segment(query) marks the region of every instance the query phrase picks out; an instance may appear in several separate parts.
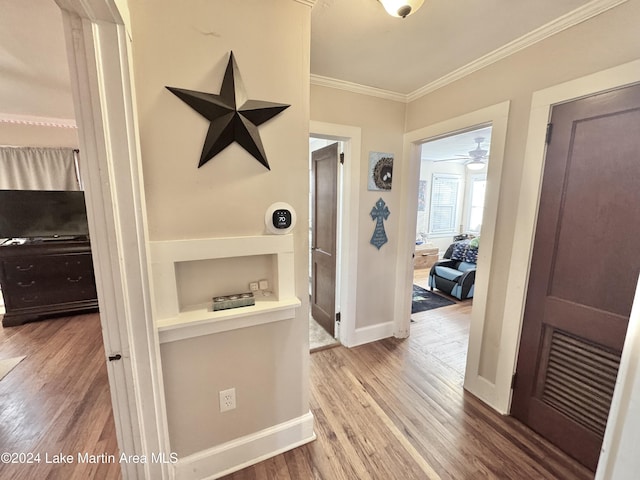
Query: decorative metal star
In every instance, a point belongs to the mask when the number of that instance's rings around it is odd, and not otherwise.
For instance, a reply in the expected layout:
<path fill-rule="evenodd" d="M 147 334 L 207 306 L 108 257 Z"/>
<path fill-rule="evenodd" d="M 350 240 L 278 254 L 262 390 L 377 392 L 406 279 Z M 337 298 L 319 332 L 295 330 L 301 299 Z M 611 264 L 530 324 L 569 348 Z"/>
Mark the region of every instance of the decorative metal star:
<path fill-rule="evenodd" d="M 166 88 L 211 122 L 205 141 L 198 167 L 199 168 L 235 141 L 267 168 L 270 169 L 257 127 L 274 117 L 290 106 L 283 104 L 248 99 L 232 52 L 231 52 L 219 95 L 171 87 Z"/>

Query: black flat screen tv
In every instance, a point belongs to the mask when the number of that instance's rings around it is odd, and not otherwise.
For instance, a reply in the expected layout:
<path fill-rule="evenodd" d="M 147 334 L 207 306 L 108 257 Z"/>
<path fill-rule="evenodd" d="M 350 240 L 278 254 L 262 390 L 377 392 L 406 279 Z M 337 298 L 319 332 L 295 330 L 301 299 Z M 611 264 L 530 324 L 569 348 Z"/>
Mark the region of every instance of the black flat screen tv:
<path fill-rule="evenodd" d="M 0 238 L 50 239 L 84 237 L 88 236 L 88 225 L 83 191 L 22 190 L 0 190 Z"/>

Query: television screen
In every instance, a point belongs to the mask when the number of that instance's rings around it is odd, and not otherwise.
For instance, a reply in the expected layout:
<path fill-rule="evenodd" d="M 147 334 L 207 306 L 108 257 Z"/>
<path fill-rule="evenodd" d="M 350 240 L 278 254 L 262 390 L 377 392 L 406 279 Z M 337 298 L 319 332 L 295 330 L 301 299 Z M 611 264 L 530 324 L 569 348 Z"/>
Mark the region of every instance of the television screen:
<path fill-rule="evenodd" d="M 0 190 L 0 238 L 33 238 L 78 237 L 89 235 L 84 195 L 82 191 L 19 190 L 18 190 Z"/>

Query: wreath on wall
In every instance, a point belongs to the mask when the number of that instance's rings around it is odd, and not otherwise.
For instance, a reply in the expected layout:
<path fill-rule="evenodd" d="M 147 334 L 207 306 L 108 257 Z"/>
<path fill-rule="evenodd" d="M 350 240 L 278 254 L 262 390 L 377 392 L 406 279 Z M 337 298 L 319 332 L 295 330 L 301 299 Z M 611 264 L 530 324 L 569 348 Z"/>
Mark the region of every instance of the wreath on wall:
<path fill-rule="evenodd" d="M 382 157 L 376 164 L 373 171 L 373 179 L 376 187 L 382 190 L 391 190 L 392 182 L 393 158 L 389 157 Z"/>

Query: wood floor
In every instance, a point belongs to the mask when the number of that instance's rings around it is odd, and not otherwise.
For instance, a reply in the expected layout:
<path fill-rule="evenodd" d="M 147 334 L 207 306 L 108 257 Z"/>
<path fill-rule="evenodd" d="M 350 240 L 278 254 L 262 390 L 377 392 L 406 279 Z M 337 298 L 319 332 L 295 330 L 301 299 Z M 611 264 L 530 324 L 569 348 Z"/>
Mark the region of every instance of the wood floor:
<path fill-rule="evenodd" d="M 4 452 L 40 455 L 40 461 L 29 464 L 19 463 L 9 464 L 0 462 L 0 478 L 16 480 L 119 479 L 121 475 L 117 459 L 117 447 L 99 318 L 97 313 L 35 322 L 18 327 L 0 328 L 0 358 L 26 355 L 25 359 L 0 381 L 0 453 Z M 84 464 L 78 463 L 77 453 L 116 455 L 116 463 Z M 45 463 L 63 457 L 59 454 L 73 455 L 74 460 L 70 465 Z"/>
<path fill-rule="evenodd" d="M 225 480 L 295 480 L 318 479 L 328 480 L 497 479 L 531 480 L 544 479 L 554 480 L 593 479 L 593 474 L 513 418 L 500 416 L 462 388 L 465 366 L 471 302 L 466 300 L 455 305 L 413 315 L 410 338 L 404 340 L 389 339 L 350 349 L 341 346 L 311 354 L 311 410 L 315 417 L 316 441 L 227 476 Z M 424 275 L 415 282 L 425 286 Z"/>
<path fill-rule="evenodd" d="M 591 473 L 515 420 L 497 414 L 462 389 L 470 306 L 469 301 L 414 315 L 409 339 L 389 339 L 351 349 L 340 347 L 312 353 L 310 363 L 311 393 L 310 407 L 315 417 L 316 441 L 227 476 L 226 480 L 317 480 L 518 479 L 584 480 L 594 478 Z M 26 359 L 0 382 L 0 451 L 75 454 L 79 452 L 116 454 L 117 449 L 97 314 L 35 323 L 15 328 L 0 329 L 0 358 L 27 355 Z M 0 465 L 0 479 L 120 479 L 118 464 L 80 465 L 76 462 L 71 465 L 38 464 L 30 465 Z"/>

